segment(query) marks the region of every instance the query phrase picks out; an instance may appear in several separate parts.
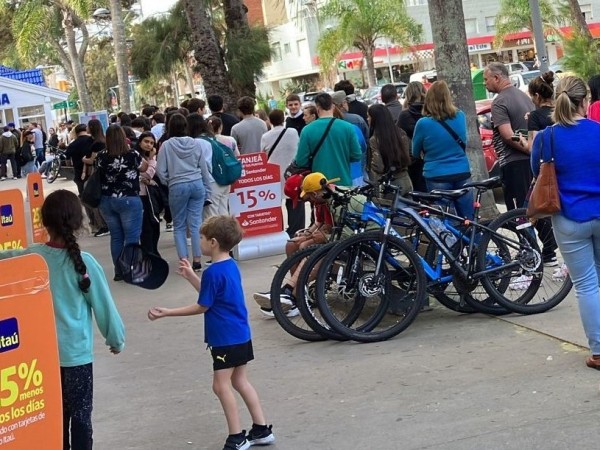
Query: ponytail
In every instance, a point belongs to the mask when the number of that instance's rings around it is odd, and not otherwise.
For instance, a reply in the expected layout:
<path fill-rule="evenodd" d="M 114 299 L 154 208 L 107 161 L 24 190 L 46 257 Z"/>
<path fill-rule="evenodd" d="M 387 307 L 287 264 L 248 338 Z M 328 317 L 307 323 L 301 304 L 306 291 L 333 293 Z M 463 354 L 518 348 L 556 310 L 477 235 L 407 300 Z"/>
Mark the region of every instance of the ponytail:
<path fill-rule="evenodd" d="M 577 77 L 572 76 L 568 76 L 561 79 L 556 90 L 557 93 L 554 112 L 551 119 L 556 123 L 565 126 L 576 124 L 575 118 L 581 105 L 587 94 L 587 86 L 583 80 Z"/>
<path fill-rule="evenodd" d="M 91 281 L 87 272 L 87 268 L 81 256 L 81 253 L 79 245 L 72 231 L 66 227 L 61 230 L 61 234 L 65 242 L 65 248 L 74 265 L 76 272 L 81 275 L 81 279 L 78 282 L 79 288 L 84 292 L 88 292 L 91 282 Z"/>

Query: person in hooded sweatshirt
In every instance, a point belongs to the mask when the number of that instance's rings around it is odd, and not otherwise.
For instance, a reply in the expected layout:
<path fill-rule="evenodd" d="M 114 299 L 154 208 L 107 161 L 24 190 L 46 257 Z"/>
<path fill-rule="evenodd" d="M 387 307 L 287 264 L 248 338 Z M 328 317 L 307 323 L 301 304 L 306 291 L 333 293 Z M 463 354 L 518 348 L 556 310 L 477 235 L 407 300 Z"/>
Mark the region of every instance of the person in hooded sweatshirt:
<path fill-rule="evenodd" d="M 8 127 L 4 127 L 2 135 L 0 137 L 0 180 L 5 180 L 7 177 L 7 162 L 10 161 L 13 177 L 13 179 L 16 179 L 17 171 L 17 167 L 15 157 L 16 152 L 19 147 L 19 143 L 17 139 Z"/>
<path fill-rule="evenodd" d="M 423 105 L 426 92 L 425 88 L 422 83 L 418 81 L 414 81 L 409 83 L 404 92 L 405 99 L 403 109 L 399 115 L 396 123 L 398 127 L 404 130 L 409 139 L 412 140 L 416 123 L 419 119 L 423 117 L 422 112 Z M 408 169 L 409 175 L 415 191 L 422 192 L 428 192 L 423 174 L 424 162 L 422 158 L 412 158 L 412 162 Z"/>
<path fill-rule="evenodd" d="M 187 131 L 187 120 L 183 115 L 176 113 L 170 118 L 168 126 L 168 138 L 161 146 L 157 159 L 156 173 L 161 181 L 169 187 L 169 203 L 173 220 L 175 244 L 179 259 L 187 259 L 189 255 L 186 236 L 188 230 L 190 234 L 192 249 L 192 266 L 195 271 L 201 270 L 200 228 L 202 224 L 203 212 L 205 203 L 210 203 L 212 195 L 210 180 L 212 180 L 206 159 L 206 154 L 213 151 L 209 142 L 189 137 Z"/>

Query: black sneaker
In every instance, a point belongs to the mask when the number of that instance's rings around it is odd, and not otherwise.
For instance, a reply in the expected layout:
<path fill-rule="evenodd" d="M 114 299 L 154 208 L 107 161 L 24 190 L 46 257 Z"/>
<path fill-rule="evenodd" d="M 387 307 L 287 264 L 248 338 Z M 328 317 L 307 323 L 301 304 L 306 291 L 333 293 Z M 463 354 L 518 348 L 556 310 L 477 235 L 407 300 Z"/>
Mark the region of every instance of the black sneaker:
<path fill-rule="evenodd" d="M 272 431 L 272 425 L 264 425 L 262 426 L 254 424 L 251 429 L 247 436 L 247 440 L 251 446 L 258 445 L 269 445 L 275 442 L 275 437 Z"/>
<path fill-rule="evenodd" d="M 223 450 L 245 450 L 249 449 L 252 444 L 247 440 L 245 430 L 244 430 L 239 434 L 233 435 L 229 435 L 225 443 Z"/>
<path fill-rule="evenodd" d="M 115 274 L 113 280 L 113 281 L 118 282 L 122 281 L 124 280 L 123 276 L 119 274 Z"/>
<path fill-rule="evenodd" d="M 165 228 L 167 232 L 173 232 L 173 227 L 172 223 L 166 223 L 166 224 Z"/>
<path fill-rule="evenodd" d="M 192 268 L 194 271 L 195 272 L 200 272 L 202 270 L 202 266 L 200 262 L 193 262 L 192 264 Z"/>
<path fill-rule="evenodd" d="M 94 232 L 94 237 L 100 237 L 105 236 L 110 234 L 108 228 L 100 228 L 95 234 Z"/>
<path fill-rule="evenodd" d="M 556 256 L 554 255 L 546 255 L 542 257 L 543 261 L 543 265 L 546 267 L 554 267 L 558 266 L 558 261 Z"/>

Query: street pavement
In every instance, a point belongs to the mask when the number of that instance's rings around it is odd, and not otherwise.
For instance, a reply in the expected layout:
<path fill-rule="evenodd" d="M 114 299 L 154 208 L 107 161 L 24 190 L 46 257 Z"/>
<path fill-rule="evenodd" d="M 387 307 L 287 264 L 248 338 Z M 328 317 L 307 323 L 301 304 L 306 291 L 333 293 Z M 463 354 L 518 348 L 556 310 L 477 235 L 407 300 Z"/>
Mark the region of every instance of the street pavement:
<path fill-rule="evenodd" d="M 300 341 L 285 333 L 274 320 L 263 319 L 252 299 L 252 292 L 267 290 L 281 256 L 240 262 L 253 334 L 255 360 L 249 364 L 249 375 L 258 392 L 278 442 L 270 448 L 283 450 L 424 449 L 494 449 L 545 450 L 598 448 L 599 394 L 600 372 L 585 367 L 584 359 L 588 352 L 573 292 L 553 310 L 542 315 L 492 317 L 480 314 L 460 315 L 435 304 L 433 311 L 422 313 L 404 333 L 387 342 L 368 344 L 329 342 L 310 343 Z M 113 357 L 98 333 L 96 341 L 94 429 L 95 450 L 138 450 L 221 449 L 228 431 L 218 402 L 211 389 L 212 368 L 210 356 L 203 341 L 203 317 L 166 318 L 150 323 L 145 314 L 152 305 L 172 306 L 185 305 L 197 301 L 194 289 L 175 273 L 176 259 L 172 233 L 161 233 L 160 251 L 173 270 L 164 286 L 154 292 L 109 281 L 117 305 L 128 330 L 125 352 Z M 81 237 L 81 247 L 96 256 L 111 281 L 113 275 L 109 252 L 109 237 Z M 59 180 L 50 186 L 45 184 L 46 191 L 67 187 L 74 190 L 73 183 Z M 242 420 L 245 428 L 252 426 L 248 413 L 242 409 Z M 4 189 L 22 182 L 18 180 L 0 185 Z"/>

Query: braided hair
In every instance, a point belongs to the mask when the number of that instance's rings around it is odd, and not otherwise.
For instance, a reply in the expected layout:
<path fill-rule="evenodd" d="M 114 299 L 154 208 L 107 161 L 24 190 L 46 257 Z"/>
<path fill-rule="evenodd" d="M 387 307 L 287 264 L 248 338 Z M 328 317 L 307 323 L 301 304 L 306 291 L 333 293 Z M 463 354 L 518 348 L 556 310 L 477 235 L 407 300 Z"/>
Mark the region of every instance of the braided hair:
<path fill-rule="evenodd" d="M 41 212 L 43 225 L 53 234 L 59 236 L 64 240 L 67 253 L 72 261 L 76 271 L 81 277 L 78 283 L 80 288 L 83 292 L 87 292 L 91 284 L 91 281 L 87 272 L 87 268 L 81 256 L 81 252 L 75 234 L 83 226 L 83 214 L 81 204 L 76 194 L 66 190 L 58 190 L 51 193 L 45 200 L 42 206 Z"/>

